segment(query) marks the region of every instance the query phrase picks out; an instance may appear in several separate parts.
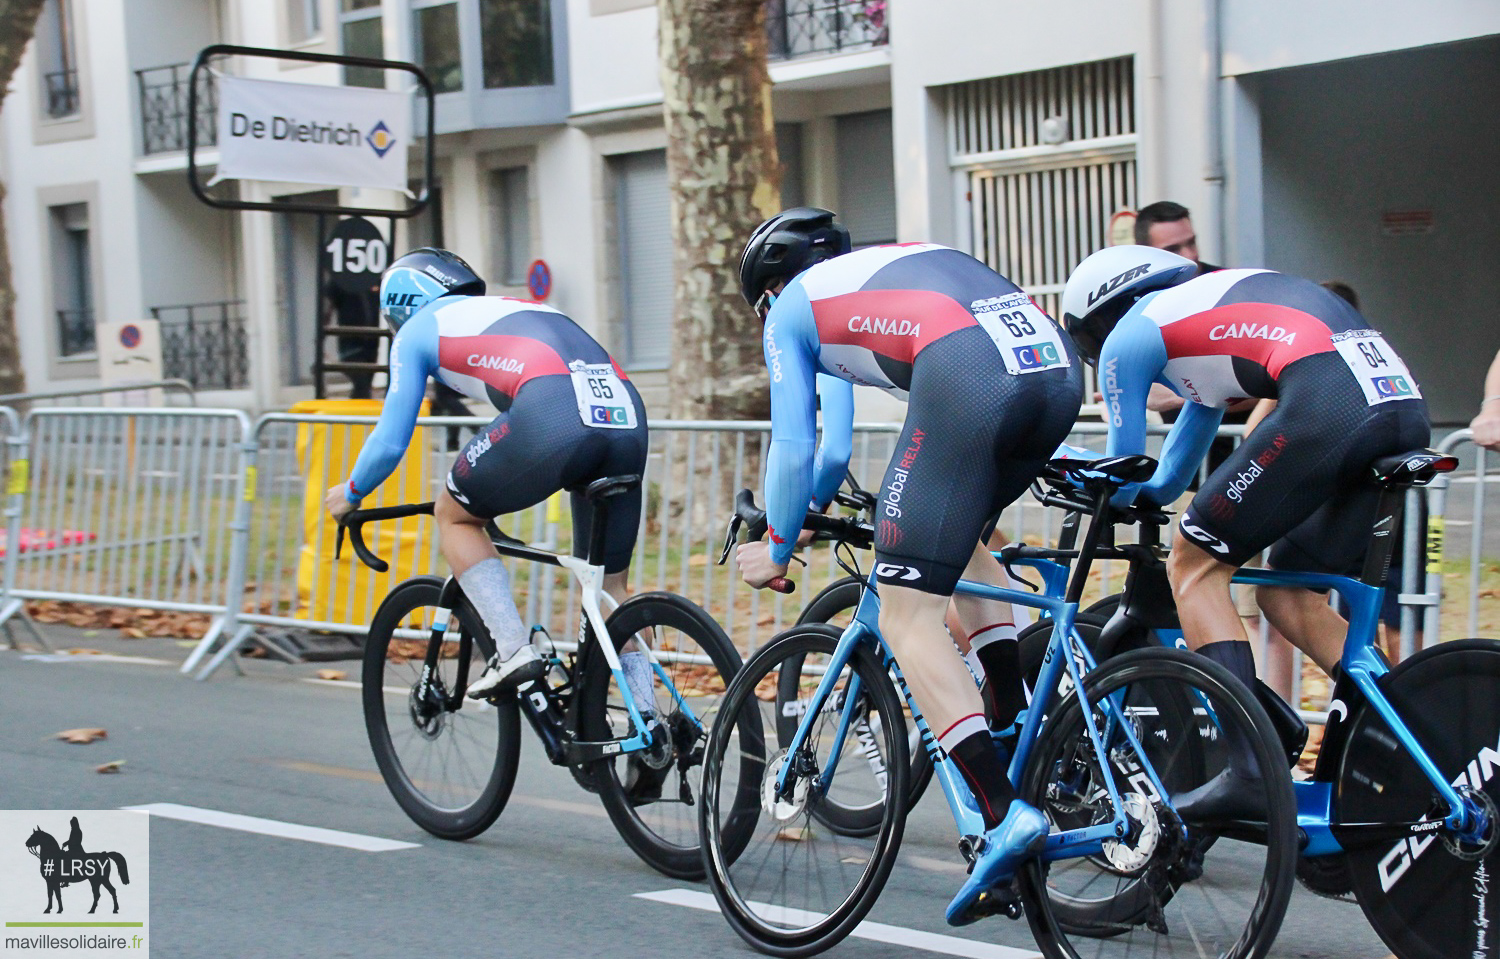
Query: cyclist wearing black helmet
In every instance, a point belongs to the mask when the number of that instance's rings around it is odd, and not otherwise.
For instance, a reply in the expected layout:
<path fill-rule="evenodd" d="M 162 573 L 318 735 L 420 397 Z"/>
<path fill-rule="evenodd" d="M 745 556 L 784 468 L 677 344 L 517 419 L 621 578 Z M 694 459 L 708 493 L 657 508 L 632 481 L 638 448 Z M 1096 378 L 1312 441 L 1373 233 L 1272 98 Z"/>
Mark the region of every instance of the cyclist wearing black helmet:
<path fill-rule="evenodd" d="M 335 518 L 348 511 L 388 477 L 409 445 L 429 376 L 471 398 L 493 404 L 501 413 L 467 443 L 455 462 L 435 506 L 443 555 L 495 640 L 496 652 L 484 674 L 468 686 L 471 698 L 493 696 L 539 677 L 544 669 L 512 600 L 508 574 L 483 527 L 489 519 L 539 503 L 560 489 L 580 490 L 595 478 L 643 472 L 647 449 L 646 411 L 636 390 L 603 347 L 566 315 L 550 307 L 509 297 L 485 296 L 485 284 L 460 257 L 443 250 L 423 248 L 395 260 L 381 278 L 381 313 L 395 332 L 389 355 L 390 378 L 384 407 L 346 482 L 328 489 L 326 505 Z M 639 488 L 616 498 L 610 512 L 603 587 L 618 600 L 624 600 L 626 571 L 638 529 L 641 494 Z M 638 701 L 651 703 L 651 667 L 645 655 L 633 650 L 619 658 Z M 575 551 L 587 547 L 591 503 L 577 491 L 572 498 Z"/>
<path fill-rule="evenodd" d="M 1378 490 L 1362 481 L 1372 460 L 1427 445 L 1431 433 L 1421 392 L 1400 357 L 1349 303 L 1314 282 L 1267 270 L 1235 269 L 1199 275 L 1196 263 L 1162 249 L 1123 245 L 1096 252 L 1075 269 L 1063 292 L 1063 316 L 1082 356 L 1096 363 L 1107 408 L 1109 455 L 1143 453 L 1146 440 L 1146 391 L 1159 381 L 1187 400 L 1165 443 L 1155 475 L 1143 485 L 1120 490 L 1124 503 L 1139 495 L 1161 505 L 1180 497 L 1215 435 L 1225 407 L 1243 398 L 1280 398 L 1277 407 L 1204 482 L 1179 522 L 1167 567 L 1187 643 L 1230 669 L 1247 686 L 1255 681 L 1253 654 L 1228 590 L 1234 571 L 1267 546 L 1273 568 L 1344 574 L 1358 565 L 1376 509 Z M 1328 672 L 1338 662 L 1347 625 L 1320 594 L 1294 587 L 1260 587 L 1256 597 L 1271 623 Z M 1181 814 L 1205 818 L 1253 818 L 1264 813 L 1245 804 L 1264 791 L 1240 788 L 1236 780 L 1259 775 L 1238 750 L 1223 774 L 1174 803 Z"/>
<path fill-rule="evenodd" d="M 1011 877 L 1019 860 L 1043 842 L 1048 826 L 1043 814 L 1016 798 L 994 746 L 975 685 L 944 629 L 944 611 L 960 577 L 1002 583 L 1000 567 L 981 543 L 1003 508 L 1018 498 L 1071 428 L 1081 403 L 1081 373 L 1065 336 L 1023 291 L 978 261 L 959 251 L 924 242 L 850 251 L 848 234 L 825 209 L 796 208 L 764 222 L 749 239 L 740 265 L 741 294 L 764 318 L 763 347 L 771 382 L 772 432 L 765 495 L 770 543 L 743 544 L 737 556 L 745 581 L 757 587 L 785 574 L 809 502 L 820 508 L 831 499 L 847 466 L 853 383 L 877 387 L 909 401 L 906 421 L 878 497 L 875 570 L 881 586 L 881 628 L 943 749 L 955 759 L 980 804 L 987 830 L 978 861 L 947 912 L 950 924 L 971 922 L 980 894 Z M 1011 622 L 1010 605 L 959 596 L 955 604 L 968 633 Z M 824 454 L 815 458 L 815 378 L 821 372 L 824 390 Z M 998 671 L 984 660 L 992 685 L 1015 687 L 1006 700 L 1020 700 L 1019 664 Z"/>

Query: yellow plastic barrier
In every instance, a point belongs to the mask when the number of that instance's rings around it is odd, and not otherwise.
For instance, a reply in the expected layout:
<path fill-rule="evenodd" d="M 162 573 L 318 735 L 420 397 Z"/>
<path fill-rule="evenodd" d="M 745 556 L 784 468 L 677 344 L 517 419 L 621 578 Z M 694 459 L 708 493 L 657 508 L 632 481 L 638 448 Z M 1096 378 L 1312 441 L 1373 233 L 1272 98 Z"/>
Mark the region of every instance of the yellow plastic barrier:
<path fill-rule="evenodd" d="M 377 573 L 359 562 L 351 549 L 346 548 L 341 559 L 335 560 L 333 552 L 337 528 L 323 505 L 327 488 L 346 479 L 373 425 L 332 423 L 298 425 L 295 450 L 305 480 L 303 518 L 304 542 L 297 565 L 298 618 L 316 622 L 367 624 L 391 586 L 420 572 L 423 558 L 418 556 L 418 523 L 431 523 L 428 517 L 415 517 L 365 526 L 366 543 L 391 566 L 387 573 Z M 428 499 L 426 450 L 417 433 L 395 472 L 360 504 L 365 507 L 399 505 Z M 383 405 L 378 400 L 311 400 L 292 405 L 291 414 L 334 415 L 378 415 Z M 428 404 L 424 401 L 420 415 L 428 415 Z"/>

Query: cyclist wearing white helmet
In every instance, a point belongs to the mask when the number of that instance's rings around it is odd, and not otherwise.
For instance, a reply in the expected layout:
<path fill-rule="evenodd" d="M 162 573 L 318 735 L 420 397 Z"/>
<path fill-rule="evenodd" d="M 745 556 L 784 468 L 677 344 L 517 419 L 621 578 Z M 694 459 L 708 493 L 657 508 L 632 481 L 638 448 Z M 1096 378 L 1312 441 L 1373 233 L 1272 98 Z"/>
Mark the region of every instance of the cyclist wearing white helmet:
<path fill-rule="evenodd" d="M 471 398 L 493 404 L 501 413 L 469 441 L 456 460 L 434 507 L 443 555 L 496 642 L 487 671 L 468 686 L 470 697 L 494 697 L 541 676 L 543 669 L 512 599 L 508 575 L 484 527 L 489 519 L 535 505 L 561 489 L 573 490 L 574 552 L 585 550 L 593 512 L 581 491 L 590 481 L 608 476 L 643 473 L 647 449 L 646 411 L 633 385 L 603 347 L 564 313 L 539 303 L 485 294 L 485 284 L 463 259 L 448 251 L 423 247 L 398 258 L 383 275 L 380 289 L 381 315 L 395 332 L 389 355 L 390 379 L 379 422 L 366 440 L 348 480 L 327 490 L 326 506 L 335 518 L 349 511 L 391 474 L 410 441 L 429 377 Z M 641 492 L 638 487 L 613 500 L 605 543 L 605 590 L 621 601 L 626 597 L 625 576 L 639 525 Z M 619 658 L 639 702 L 651 703 L 651 665 L 634 647 Z"/>
<path fill-rule="evenodd" d="M 1349 303 L 1313 282 L 1264 269 L 1224 270 L 1199 276 L 1196 263 L 1164 250 L 1124 245 L 1096 252 L 1075 269 L 1062 296 L 1063 319 L 1083 356 L 1096 364 L 1108 415 L 1108 455 L 1144 453 L 1146 442 L 1146 394 L 1153 382 L 1161 382 L 1188 401 L 1165 442 L 1157 472 L 1148 482 L 1119 492 L 1122 503 L 1140 495 L 1157 504 L 1170 504 L 1185 490 L 1230 404 L 1249 397 L 1278 398 L 1280 404 L 1204 483 L 1179 522 L 1167 567 L 1186 641 L 1251 685 L 1256 677 L 1250 646 L 1230 596 L 1230 579 L 1237 568 L 1274 543 L 1269 564 L 1279 569 L 1345 573 L 1357 568 L 1376 509 L 1378 491 L 1362 481 L 1371 460 L 1426 445 L 1431 432 L 1419 387 L 1398 355 Z M 1321 594 L 1295 587 L 1261 587 L 1257 599 L 1274 626 L 1327 671 L 1338 663 L 1346 625 Z M 1245 808 L 1245 798 L 1259 792 L 1237 788 L 1236 779 L 1258 775 L 1233 749 L 1229 770 L 1175 803 L 1180 811 L 1205 818 L 1236 818 L 1264 812 Z"/>

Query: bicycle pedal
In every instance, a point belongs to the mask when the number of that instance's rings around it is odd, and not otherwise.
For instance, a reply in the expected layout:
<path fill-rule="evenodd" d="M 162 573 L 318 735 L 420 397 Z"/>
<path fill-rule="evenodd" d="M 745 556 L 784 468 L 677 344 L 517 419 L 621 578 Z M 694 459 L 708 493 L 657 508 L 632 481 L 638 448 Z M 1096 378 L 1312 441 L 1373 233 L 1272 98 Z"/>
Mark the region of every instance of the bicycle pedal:
<path fill-rule="evenodd" d="M 973 913 L 976 919 L 999 915 L 1003 915 L 1012 920 L 1017 920 L 1022 916 L 1023 912 L 1018 890 L 1013 880 L 983 892 L 974 904 Z"/>

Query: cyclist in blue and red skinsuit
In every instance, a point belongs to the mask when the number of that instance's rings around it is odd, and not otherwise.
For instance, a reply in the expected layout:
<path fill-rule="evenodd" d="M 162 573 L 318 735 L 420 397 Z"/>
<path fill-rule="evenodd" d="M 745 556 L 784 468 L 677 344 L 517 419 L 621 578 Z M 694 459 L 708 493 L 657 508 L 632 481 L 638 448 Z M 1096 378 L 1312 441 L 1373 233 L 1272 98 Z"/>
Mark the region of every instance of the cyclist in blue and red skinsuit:
<path fill-rule="evenodd" d="M 737 557 L 746 582 L 759 587 L 785 574 L 808 506 L 824 508 L 848 467 L 853 384 L 877 387 L 908 400 L 908 413 L 876 506 L 876 572 L 881 594 L 880 628 L 941 745 L 972 787 L 987 829 L 970 877 L 947 910 L 951 924 L 971 922 L 979 895 L 1012 876 L 1017 861 L 1044 840 L 1048 826 L 1042 814 L 1016 797 L 989 732 L 977 687 L 944 629 L 944 613 L 959 578 L 1004 583 L 999 565 L 982 543 L 1002 509 L 1020 496 L 1073 425 L 1081 402 L 1081 372 L 1065 335 L 1018 287 L 965 253 L 933 244 L 913 243 L 849 251 L 848 235 L 828 211 L 798 207 L 765 222 L 751 237 L 741 262 L 741 293 L 764 317 L 763 347 L 770 378 L 772 430 L 765 495 L 770 542 L 742 544 Z M 955 605 L 968 633 L 1011 618 L 1010 606 L 959 596 Z M 992 683 L 1021 688 L 1018 662 L 1001 676 L 985 661 Z M 816 387 L 822 385 L 825 439 L 816 458 Z"/>
<path fill-rule="evenodd" d="M 1120 502 L 1140 495 L 1164 505 L 1181 495 L 1214 437 L 1225 406 L 1248 397 L 1276 398 L 1279 405 L 1202 485 L 1178 525 L 1167 567 L 1185 637 L 1192 647 L 1218 661 L 1249 686 L 1256 676 L 1251 650 L 1228 590 L 1234 570 L 1274 543 L 1268 562 L 1275 568 L 1345 574 L 1358 567 L 1375 513 L 1379 491 L 1363 481 L 1372 460 L 1427 445 L 1431 432 L 1421 391 L 1400 357 L 1351 305 L 1317 283 L 1266 270 L 1225 270 L 1200 276 L 1193 261 L 1150 247 L 1120 246 L 1094 253 L 1074 271 L 1063 293 L 1064 318 L 1081 355 L 1096 362 L 1108 413 L 1110 455 L 1143 453 L 1146 439 L 1146 394 L 1153 382 L 1161 382 L 1187 400 L 1166 441 L 1153 479 L 1120 492 Z M 1330 672 L 1339 660 L 1347 625 L 1320 594 L 1298 587 L 1260 587 L 1257 597 L 1268 618 L 1290 641 Z M 1264 791 L 1238 788 L 1235 780 L 1256 774 L 1233 756 L 1230 769 L 1175 803 L 1182 814 L 1218 819 L 1265 812 L 1244 807 L 1243 796 L 1262 796 Z"/>
<path fill-rule="evenodd" d="M 379 421 L 365 442 L 348 480 L 329 489 L 326 506 L 336 518 L 353 508 L 391 474 L 410 442 L 429 376 L 472 399 L 491 403 L 501 412 L 489 426 L 477 432 L 460 453 L 434 506 L 443 554 L 495 641 L 496 651 L 485 673 L 468 686 L 470 697 L 492 696 L 540 677 L 543 667 L 516 609 L 506 571 L 484 527 L 489 519 L 534 505 L 561 489 L 571 489 L 575 552 L 587 548 L 592 504 L 579 492 L 595 478 L 644 472 L 647 449 L 647 421 L 639 393 L 601 345 L 566 315 L 541 303 L 484 295 L 485 284 L 462 259 L 446 251 L 420 248 L 394 261 L 381 280 L 382 314 L 395 331 L 389 354 L 390 381 Z M 638 487 L 612 500 L 606 537 L 604 589 L 620 601 L 626 597 L 625 579 L 639 524 L 641 493 Z M 645 655 L 631 648 L 620 661 L 646 719 L 651 702 L 651 667 Z"/>

